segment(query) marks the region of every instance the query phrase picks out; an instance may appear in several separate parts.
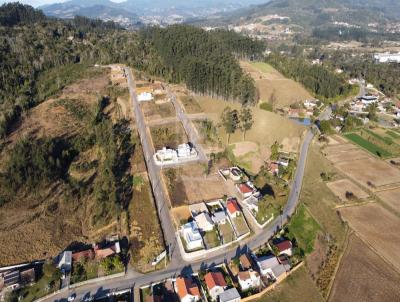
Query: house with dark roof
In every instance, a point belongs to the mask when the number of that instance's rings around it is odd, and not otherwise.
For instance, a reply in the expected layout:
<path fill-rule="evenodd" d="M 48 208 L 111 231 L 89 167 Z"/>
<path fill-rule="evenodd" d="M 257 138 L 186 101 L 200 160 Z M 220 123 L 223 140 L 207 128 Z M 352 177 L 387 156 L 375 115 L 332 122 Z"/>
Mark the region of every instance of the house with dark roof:
<path fill-rule="evenodd" d="M 216 301 L 217 301 L 219 295 L 224 292 L 227 287 L 227 284 L 222 273 L 220 272 L 208 272 L 205 276 L 205 282 L 209 293 L 211 298 Z"/>

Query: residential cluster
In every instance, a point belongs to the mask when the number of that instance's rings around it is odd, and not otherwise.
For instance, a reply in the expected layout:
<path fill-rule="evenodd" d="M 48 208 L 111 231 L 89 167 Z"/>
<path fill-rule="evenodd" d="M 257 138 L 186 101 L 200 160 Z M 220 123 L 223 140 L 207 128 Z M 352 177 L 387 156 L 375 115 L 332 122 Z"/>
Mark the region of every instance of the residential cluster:
<path fill-rule="evenodd" d="M 246 220 L 235 196 L 229 198 L 212 201 L 205 203 L 204 202 L 191 205 L 189 208 L 191 213 L 191 217 L 188 222 L 184 223 L 180 228 L 179 233 L 185 252 L 190 252 L 215 248 L 232 242 L 240 239 L 250 234 L 250 230 Z"/>
<path fill-rule="evenodd" d="M 244 298 L 263 291 L 272 285 L 283 280 L 288 274 L 292 268 L 293 245 L 291 241 L 283 237 L 281 238 L 275 238 L 273 242 L 257 253 L 253 253 L 249 251 L 238 256 L 223 264 L 205 270 L 201 270 L 197 273 L 188 274 L 174 278 L 170 278 L 161 282 L 151 284 L 141 288 L 141 298 L 143 302 L 164 301 L 173 301 L 191 302 L 202 301 L 237 302 Z"/>

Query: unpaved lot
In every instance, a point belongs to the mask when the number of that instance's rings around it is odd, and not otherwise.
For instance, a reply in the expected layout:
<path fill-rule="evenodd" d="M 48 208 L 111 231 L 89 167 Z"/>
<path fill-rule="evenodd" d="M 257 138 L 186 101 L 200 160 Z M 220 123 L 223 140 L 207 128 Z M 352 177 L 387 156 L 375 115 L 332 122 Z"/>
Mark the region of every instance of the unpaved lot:
<path fill-rule="evenodd" d="M 161 103 L 163 104 L 157 104 L 153 101 L 148 101 L 150 102 L 141 102 L 140 106 L 146 119 L 146 121 L 151 121 L 161 119 L 163 118 L 174 117 L 176 116 L 175 111 L 175 109 L 171 102 Z"/>
<path fill-rule="evenodd" d="M 268 158 L 270 154 L 269 149 L 265 148 L 259 148 L 258 143 L 243 141 L 245 142 L 239 142 L 234 144 L 232 150 L 234 155 L 240 166 L 255 174 L 257 174 L 264 163 L 266 158 Z"/>
<path fill-rule="evenodd" d="M 179 225 L 183 224 L 183 221 L 188 221 L 189 218 L 191 218 L 191 213 L 189 208 L 190 207 L 185 205 L 185 206 L 176 207 L 171 210 L 173 218 L 174 218 L 176 224 Z"/>
<path fill-rule="evenodd" d="M 399 251 L 400 247 L 400 219 L 377 203 L 372 203 L 361 206 L 350 207 L 339 209 L 343 219 L 349 223 L 350 227 L 356 231 L 360 236 L 362 238 L 372 246 L 381 256 L 392 264 L 400 271 L 400 255 Z"/>
<path fill-rule="evenodd" d="M 331 145 L 325 148 L 324 152 L 329 160 L 334 163 L 344 162 L 356 160 L 370 157 L 370 155 L 366 152 L 362 150 L 358 147 L 354 145 L 350 144 L 334 144 L 336 145 Z"/>
<path fill-rule="evenodd" d="M 358 301 L 385 302 L 397 301 L 400 296 L 400 275 L 380 257 L 374 252 L 354 234 L 349 237 L 349 243 L 341 261 L 332 289 L 329 302 Z"/>
<path fill-rule="evenodd" d="M 352 161 L 339 163 L 335 165 L 339 170 L 351 178 L 355 180 L 364 186 L 374 189 L 378 187 L 385 186 L 393 184 L 400 183 L 400 171 L 397 169 L 392 167 L 385 162 L 376 158 L 372 157 Z"/>
<path fill-rule="evenodd" d="M 205 166 L 200 164 L 191 164 L 176 168 L 163 169 L 163 172 L 166 185 L 169 195 L 171 203 L 173 207 L 181 206 L 186 204 L 190 204 L 222 198 L 228 191 L 225 181 L 217 174 L 216 168 L 213 169 L 210 174 L 206 176 L 205 171 Z"/>
<path fill-rule="evenodd" d="M 376 193 L 379 198 L 384 202 L 394 209 L 400 213 L 400 188 L 395 188 L 397 189 L 383 191 Z"/>
<path fill-rule="evenodd" d="M 369 194 L 364 191 L 348 179 L 343 179 L 332 182 L 326 184 L 332 192 L 343 202 L 346 202 L 351 201 L 346 196 L 346 192 L 352 193 L 355 199 L 364 199 L 369 197 Z"/>

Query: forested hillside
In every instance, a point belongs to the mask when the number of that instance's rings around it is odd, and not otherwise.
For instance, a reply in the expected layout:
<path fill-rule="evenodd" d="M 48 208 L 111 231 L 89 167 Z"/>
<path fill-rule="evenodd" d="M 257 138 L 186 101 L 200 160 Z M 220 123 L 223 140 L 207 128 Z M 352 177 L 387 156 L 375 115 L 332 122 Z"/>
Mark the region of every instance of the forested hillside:
<path fill-rule="evenodd" d="M 115 62 L 124 63 L 153 75 L 165 76 L 167 80 L 186 82 L 189 87 L 198 92 L 209 93 L 227 98 L 239 100 L 243 103 L 250 103 L 254 101 L 256 92 L 254 84 L 251 79 L 243 74 L 234 56 L 247 57 L 259 54 L 262 50 L 262 45 L 247 38 L 243 38 L 236 34 L 225 32 L 208 33 L 200 29 L 184 26 L 174 26 L 166 29 L 154 28 L 145 30 L 141 35 L 121 29 L 113 23 L 96 21 L 81 17 L 66 21 L 45 18 L 41 12 L 20 4 L 8 4 L 0 7 L 0 79 L 0 137 L 7 135 L 23 111 L 33 107 L 64 86 L 74 78 L 70 75 L 62 73 L 62 67 L 71 64 L 106 64 Z"/>
<path fill-rule="evenodd" d="M 352 86 L 347 83 L 345 79 L 326 68 L 325 66 L 313 65 L 302 58 L 291 58 L 276 54 L 273 54 L 266 58 L 268 62 L 283 74 L 288 77 L 303 84 L 306 88 L 316 96 L 324 100 L 330 100 L 342 96 L 348 95 L 352 90 Z"/>
<path fill-rule="evenodd" d="M 162 59 L 163 64 L 159 66 L 157 73 L 174 82 L 184 81 L 190 89 L 203 94 L 207 93 L 228 99 L 237 99 L 243 104 L 253 104 L 256 100 L 256 92 L 254 81 L 242 71 L 234 55 L 248 58 L 261 55 L 264 48 L 260 42 L 253 41 L 249 38 L 242 37 L 235 33 L 221 30 L 208 32 L 194 27 L 182 25 L 175 25 L 164 29 L 156 27 L 144 29 L 140 34 L 145 41 L 150 41 Z"/>

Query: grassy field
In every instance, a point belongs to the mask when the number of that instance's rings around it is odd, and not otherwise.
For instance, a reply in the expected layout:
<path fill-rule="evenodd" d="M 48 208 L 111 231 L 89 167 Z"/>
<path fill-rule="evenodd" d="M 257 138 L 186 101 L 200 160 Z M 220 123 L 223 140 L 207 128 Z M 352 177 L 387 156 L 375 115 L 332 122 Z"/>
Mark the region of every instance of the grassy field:
<path fill-rule="evenodd" d="M 185 96 L 182 96 L 179 98 L 184 107 L 185 111 L 189 114 L 200 113 L 202 112 L 202 109 L 195 98 L 190 96 Z"/>
<path fill-rule="evenodd" d="M 292 301 L 301 302 L 321 302 L 325 300 L 320 296 L 317 288 L 308 274 L 305 267 L 303 266 L 289 276 L 280 284 L 273 290 L 268 293 L 263 297 L 255 302 L 294 302 Z"/>
<path fill-rule="evenodd" d="M 393 131 L 389 130 L 385 132 L 387 133 L 386 134 L 390 136 L 395 139 L 400 140 L 400 134 L 397 133 Z"/>
<path fill-rule="evenodd" d="M 226 224 L 220 224 L 219 227 L 219 232 L 223 242 L 221 243 L 225 244 L 235 240 L 235 236 L 232 227 L 229 222 L 224 223 Z"/>
<path fill-rule="evenodd" d="M 234 225 L 237 231 L 239 237 L 249 232 L 250 231 L 245 220 L 244 216 L 242 215 L 239 216 L 232 219 Z"/>
<path fill-rule="evenodd" d="M 312 98 L 312 95 L 300 84 L 290 79 L 286 78 L 271 66 L 269 64 L 262 62 L 241 62 L 242 68 L 250 74 L 256 82 L 256 86 L 260 95 L 259 103 L 263 103 L 271 101 L 271 96 L 274 95 L 276 99 L 275 107 L 278 108 L 284 107 L 297 102 Z"/>
<path fill-rule="evenodd" d="M 180 121 L 179 123 L 172 123 L 160 126 L 155 126 L 150 128 L 150 130 L 155 150 L 161 149 L 167 146 L 171 148 L 177 148 L 178 144 L 186 143 L 188 139 L 187 138 L 185 131 Z"/>
<path fill-rule="evenodd" d="M 371 153 L 377 156 L 386 158 L 392 156 L 392 154 L 388 151 L 369 141 L 365 139 L 359 135 L 355 133 L 348 133 L 350 134 L 345 134 L 344 136 L 351 141 L 365 149 Z"/>
<path fill-rule="evenodd" d="M 129 205 L 128 211 L 129 223 L 129 237 L 131 244 L 132 263 L 136 270 L 146 272 L 153 268 L 149 264 L 164 248 L 164 244 L 163 237 L 155 207 L 150 190 L 150 186 L 148 181 L 144 180 L 143 184 L 135 188 L 133 194 L 132 201 Z"/>
<path fill-rule="evenodd" d="M 314 246 L 314 241 L 316 238 L 317 233 L 322 229 L 319 225 L 309 213 L 305 206 L 301 205 L 298 209 L 296 214 L 292 218 L 289 225 L 289 230 L 295 237 L 299 246 L 304 250 L 306 254 L 312 253 Z"/>
<path fill-rule="evenodd" d="M 211 230 L 213 231 L 206 232 L 204 235 L 204 241 L 207 248 L 208 249 L 210 249 L 218 246 L 222 244 L 218 238 L 218 235 L 216 230 Z"/>

